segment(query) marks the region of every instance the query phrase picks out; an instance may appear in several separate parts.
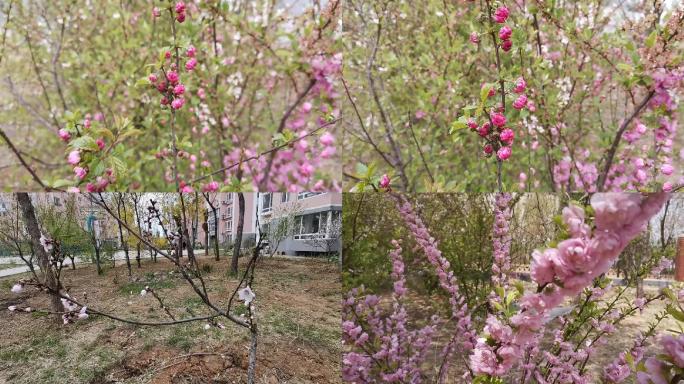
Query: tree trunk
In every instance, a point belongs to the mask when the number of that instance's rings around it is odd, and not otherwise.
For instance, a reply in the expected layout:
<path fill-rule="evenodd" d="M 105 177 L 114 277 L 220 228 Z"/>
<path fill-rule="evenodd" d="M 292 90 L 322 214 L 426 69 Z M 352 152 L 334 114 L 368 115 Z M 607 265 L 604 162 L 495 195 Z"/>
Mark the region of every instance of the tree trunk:
<path fill-rule="evenodd" d="M 95 244 L 94 246 L 95 250 L 95 258 L 97 271 L 98 275 L 102 275 L 103 272 L 101 267 L 100 254 L 100 248 L 98 244 L 94 234 L 93 235 L 93 240 Z"/>
<path fill-rule="evenodd" d="M 140 196 L 134 193 L 135 194 L 131 194 L 134 206 L 134 212 L 136 220 L 136 224 L 138 229 L 138 234 L 142 234 L 143 232 L 140 221 L 140 216 L 138 207 L 139 203 Z M 140 270 L 141 266 L 141 242 L 138 240 L 136 247 L 137 253 L 136 258 L 137 266 Z"/>
<path fill-rule="evenodd" d="M 219 224 L 218 219 L 218 213 L 217 209 L 212 206 L 212 211 L 215 225 L 214 226 L 214 248 L 215 260 L 219 260 L 220 258 L 218 239 L 218 228 Z"/>
<path fill-rule="evenodd" d="M 123 229 L 121 221 L 117 220 L 118 227 L 120 238 L 121 245 L 123 248 L 125 254 L 125 258 L 128 271 L 128 277 L 132 276 L 130 259 L 129 256 L 127 243 L 125 241 L 123 235 Z M 117 196 L 117 214 L 121 220 L 126 221 L 126 217 L 121 215 L 121 204 L 123 203 L 123 199 L 121 195 Z"/>
<path fill-rule="evenodd" d="M 208 211 L 205 209 L 203 213 L 204 220 L 202 226 L 204 233 L 204 244 L 205 256 L 208 256 L 208 251 L 209 247 L 208 240 L 209 242 L 208 225 Z"/>
<path fill-rule="evenodd" d="M 191 264 L 194 265 L 197 270 L 200 270 L 196 260 L 194 256 L 192 240 L 190 236 L 189 230 L 187 224 L 187 220 L 186 209 L 183 194 L 180 195 L 181 207 L 181 225 L 182 235 L 181 242 L 185 241 L 186 242 L 185 246 L 188 253 L 188 257 Z M 181 251 L 182 253 L 182 246 Z"/>
<path fill-rule="evenodd" d="M 238 195 L 238 223 L 236 237 L 234 241 L 234 245 L 233 254 L 231 262 L 231 274 L 238 275 L 238 260 L 242 241 L 244 224 L 245 206 L 245 201 L 244 194 L 240 192 Z"/>
<path fill-rule="evenodd" d="M 41 234 L 32 203 L 27 193 L 16 193 L 18 203 L 21 208 L 27 230 L 33 246 L 34 251 L 37 255 L 39 264 L 42 274 L 43 279 L 42 283 L 52 291 L 51 300 L 51 305 L 54 312 L 59 312 L 63 311 L 61 299 L 57 294 L 61 293 L 61 285 L 54 273 L 50 265 L 49 256 L 43 247 L 40 243 Z"/>
<path fill-rule="evenodd" d="M 256 325 L 252 325 L 252 329 L 250 329 L 251 343 L 249 353 L 249 355 L 247 381 L 248 384 L 253 384 L 255 381 L 255 371 L 257 355 L 257 346 L 258 342 L 257 337 L 258 335 Z"/>

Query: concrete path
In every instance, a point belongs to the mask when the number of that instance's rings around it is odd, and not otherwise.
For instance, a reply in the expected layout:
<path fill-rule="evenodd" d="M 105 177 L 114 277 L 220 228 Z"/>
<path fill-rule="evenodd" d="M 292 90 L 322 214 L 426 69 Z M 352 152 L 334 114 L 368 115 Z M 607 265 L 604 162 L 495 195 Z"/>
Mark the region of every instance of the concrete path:
<path fill-rule="evenodd" d="M 30 271 L 30 269 L 20 257 L 0 257 L 0 264 L 16 264 L 15 268 L 0 269 L 0 278 L 24 273 Z M 294 260 L 304 260 L 309 259 L 312 257 L 301 256 L 275 255 L 272 258 Z M 209 258 L 213 259 L 213 253 L 210 251 L 209 255 L 205 256 L 204 253 L 204 249 L 199 249 L 195 251 L 196 257 L 200 259 Z M 117 251 L 114 255 L 114 259 L 117 261 L 121 261 L 125 260 L 125 253 L 122 251 Z M 76 256 L 75 261 L 76 265 L 85 264 L 91 264 L 89 258 L 83 259 Z M 144 260 L 151 259 L 151 255 L 146 250 L 141 253 L 141 259 Z M 135 263 L 136 251 L 130 252 L 129 250 L 129 256 L 131 263 Z M 71 268 L 71 259 L 65 259 L 64 268 Z M 229 260 L 231 256 L 229 255 L 221 255 L 221 260 Z M 182 254 L 187 258 L 187 251 Z M 164 259 L 163 257 L 158 255 L 158 259 Z M 269 256 L 265 256 L 264 257 L 269 258 Z"/>

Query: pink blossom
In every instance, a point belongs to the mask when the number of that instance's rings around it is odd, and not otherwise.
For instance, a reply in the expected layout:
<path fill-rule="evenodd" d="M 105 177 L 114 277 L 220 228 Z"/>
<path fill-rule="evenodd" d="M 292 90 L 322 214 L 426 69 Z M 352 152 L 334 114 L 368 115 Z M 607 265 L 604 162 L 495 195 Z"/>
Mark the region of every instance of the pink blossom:
<path fill-rule="evenodd" d="M 72 150 L 68 155 L 68 163 L 72 165 L 77 165 L 81 161 L 80 152 L 77 150 Z"/>
<path fill-rule="evenodd" d="M 479 36 L 477 32 L 471 32 L 470 36 L 469 37 L 469 41 L 474 44 L 478 44 L 480 40 L 479 41 Z"/>
<path fill-rule="evenodd" d="M 91 127 L 91 120 L 87 118 L 86 118 L 83 123 L 84 127 L 87 129 Z M 102 121 L 97 119 L 98 115 L 102 116 L 100 115 L 102 114 L 96 114 L 96 120 L 100 121 Z"/>
<path fill-rule="evenodd" d="M 503 26 L 499 31 L 499 38 L 502 40 L 509 40 L 512 34 L 512 29 L 508 26 Z"/>
<path fill-rule="evenodd" d="M 319 140 L 322 145 L 326 146 L 330 146 L 334 144 L 334 140 L 335 140 L 334 136 L 329 132 L 325 132 L 320 138 Z"/>
<path fill-rule="evenodd" d="M 185 100 L 184 98 L 175 98 L 171 103 L 172 108 L 176 110 L 178 110 L 184 106 Z"/>
<path fill-rule="evenodd" d="M 197 51 L 195 47 L 191 45 L 187 48 L 186 54 L 188 58 L 189 56 L 190 58 L 195 57 L 196 51 Z"/>
<path fill-rule="evenodd" d="M 379 187 L 382 189 L 386 189 L 389 187 L 390 183 L 390 179 L 388 175 L 387 174 L 383 174 L 381 178 L 379 183 Z"/>
<path fill-rule="evenodd" d="M 149 83 L 155 84 L 156 83 L 158 79 L 156 75 L 156 74 L 153 73 L 148 76 Z"/>
<path fill-rule="evenodd" d="M 502 146 L 497 152 L 497 157 L 498 159 L 503 161 L 508 159 L 509 158 L 510 158 L 512 152 L 511 148 L 507 146 Z"/>
<path fill-rule="evenodd" d="M 64 129 L 60 129 L 58 132 L 58 134 L 60 138 L 62 141 L 67 142 L 70 140 L 71 136 L 71 135 L 68 131 Z"/>
<path fill-rule="evenodd" d="M 179 79 L 178 73 L 176 71 L 170 70 L 172 71 L 168 71 L 166 75 L 167 79 L 171 84 L 175 84 L 178 83 Z"/>
<path fill-rule="evenodd" d="M 87 169 L 86 169 L 82 167 L 76 167 L 75 166 L 74 171 L 77 177 L 81 180 L 83 180 L 87 174 Z"/>
<path fill-rule="evenodd" d="M 673 362 L 677 367 L 684 368 L 684 335 L 674 336 L 668 335 L 664 335 L 660 341 L 665 351 L 669 357 L 671 357 Z"/>
<path fill-rule="evenodd" d="M 506 52 L 510 51 L 510 50 L 512 47 L 512 41 L 510 40 L 504 40 L 501 44 L 501 48 Z"/>
<path fill-rule="evenodd" d="M 665 182 L 662 187 L 662 190 L 665 192 L 672 192 L 673 188 L 673 187 L 672 183 L 668 182 Z"/>
<path fill-rule="evenodd" d="M 526 95 L 522 94 L 513 102 L 513 106 L 514 108 L 519 110 L 523 109 L 527 105 L 528 99 Z"/>
<path fill-rule="evenodd" d="M 507 7 L 505 6 L 501 6 L 495 11 L 494 15 L 494 19 L 496 22 L 501 24 L 506 22 L 506 21 L 509 16 L 509 11 Z"/>
<path fill-rule="evenodd" d="M 203 192 L 214 192 L 218 191 L 219 187 L 219 183 L 215 181 L 211 181 L 202 188 Z"/>
<path fill-rule="evenodd" d="M 161 13 L 158 7 L 153 7 L 152 12 L 153 17 L 155 17 L 156 18 L 161 16 Z"/>
<path fill-rule="evenodd" d="M 185 67 L 187 71 L 193 71 L 196 66 L 198 62 L 197 61 L 194 57 L 192 58 L 191 58 L 186 62 Z"/>
<path fill-rule="evenodd" d="M 486 155 L 490 155 L 492 154 L 494 150 L 492 145 L 490 144 L 485 144 L 485 147 L 484 145 L 483 150 Z"/>
<path fill-rule="evenodd" d="M 672 174 L 674 170 L 673 166 L 669 164 L 663 164 L 660 169 L 663 174 L 668 176 Z"/>
<path fill-rule="evenodd" d="M 99 149 L 102 150 L 105 148 L 105 143 L 103 139 L 102 138 L 98 138 L 96 141 L 96 143 Z"/>
<path fill-rule="evenodd" d="M 521 77 L 519 77 L 516 81 L 513 90 L 513 92 L 520 94 L 524 92 L 526 88 L 526 84 L 525 80 Z"/>
<path fill-rule="evenodd" d="M 502 114 L 497 112 L 492 114 L 491 117 L 492 122 L 495 126 L 499 127 L 503 127 L 506 123 L 506 117 Z"/>
<path fill-rule="evenodd" d="M 184 13 L 186 9 L 186 7 L 183 1 L 178 1 L 175 6 L 175 12 L 178 13 Z"/>
<path fill-rule="evenodd" d="M 509 144 L 514 140 L 515 134 L 513 130 L 509 128 L 507 128 L 500 132 L 500 140 L 505 143 Z"/>
<path fill-rule="evenodd" d="M 184 85 L 179 83 L 174 87 L 173 92 L 176 96 L 179 96 L 185 93 L 185 89 Z"/>
<path fill-rule="evenodd" d="M 532 255 L 531 276 L 534 281 L 538 284 L 541 285 L 552 282 L 554 280 L 556 264 L 558 263 L 559 256 L 558 255 L 558 251 L 554 249 L 547 249 L 542 252 L 535 250 Z"/>

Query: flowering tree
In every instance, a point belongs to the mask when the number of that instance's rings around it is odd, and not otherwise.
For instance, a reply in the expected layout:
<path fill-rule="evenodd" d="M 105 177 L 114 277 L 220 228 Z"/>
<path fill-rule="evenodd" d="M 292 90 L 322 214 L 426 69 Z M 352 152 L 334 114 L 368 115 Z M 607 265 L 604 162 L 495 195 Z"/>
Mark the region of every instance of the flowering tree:
<path fill-rule="evenodd" d="M 150 2 L 76 2 L 10 1 L 3 4 L 0 64 L 3 84 L 0 135 L 9 148 L 2 153 L 13 156 L 19 162 L 6 173 L 13 185 L 32 188 L 95 192 L 144 188 L 148 190 L 216 191 L 220 189 L 301 190 L 338 190 L 334 128 L 339 118 L 337 83 L 342 60 L 332 39 L 338 24 L 339 1 L 303 1 L 290 8 L 271 1 L 181 1 L 157 0 Z"/>
<path fill-rule="evenodd" d="M 349 134 L 344 142 L 346 189 L 369 190 L 382 182 L 404 191 L 491 191 L 495 189 L 538 191 L 600 191 L 671 190 L 680 184 L 682 156 L 676 121 L 683 111 L 676 102 L 682 86 L 681 50 L 684 9 L 675 2 L 609 1 L 512 1 L 492 0 L 461 2 L 425 1 L 420 8 L 410 1 L 349 1 L 349 12 L 345 12 L 345 80 L 346 101 L 355 118 L 345 121 Z"/>
<path fill-rule="evenodd" d="M 655 300 L 671 300 L 675 296 L 668 288 L 653 296 L 640 297 L 632 302 L 624 300 L 628 287 L 614 287 L 605 275 L 629 242 L 638 235 L 670 197 L 665 193 L 647 195 L 612 193 L 598 193 L 583 202 L 569 204 L 562 211 L 557 239 L 548 243 L 545 249 L 534 251 L 530 268 L 531 288 L 511 279 L 510 244 L 511 198 L 510 194 L 500 193 L 495 196 L 492 238 L 491 291 L 484 305 L 486 314 L 474 317 L 475 311 L 459 287 L 458 281 L 462 276 L 454 273 L 450 264 L 411 203 L 401 194 L 391 194 L 415 244 L 412 252 L 420 254 L 431 268 L 448 300 L 449 310 L 446 318 L 436 315 L 417 323 L 409 314 L 407 297 L 409 290 L 401 241 L 394 241 L 390 257 L 392 264 L 392 295 L 388 304 L 378 296 L 365 293 L 363 287 L 351 289 L 344 301 L 342 328 L 349 351 L 343 356 L 343 378 L 350 382 L 420 382 L 432 378 L 440 383 L 458 376 L 462 382 L 491 383 L 515 382 L 534 383 L 596 382 L 587 370 L 588 359 L 599 353 L 603 341 L 624 319 L 636 314 Z M 678 315 L 672 306 L 658 315 L 634 345 L 641 349 L 655 333 L 657 325 L 671 313 Z M 437 365 L 425 363 L 433 351 L 435 337 L 447 334 L 448 340 L 441 344 Z M 619 372 L 642 369 L 627 363 L 624 355 Z M 602 379 L 608 382 L 618 382 L 609 366 Z M 642 275 L 663 266 L 645 264 Z"/>
<path fill-rule="evenodd" d="M 18 281 L 12 288 L 12 292 L 19 293 L 30 286 L 51 296 L 53 306 L 49 309 L 34 308 L 18 305 L 12 305 L 7 309 L 18 314 L 37 312 L 57 315 L 65 326 L 92 316 L 99 316 L 130 324 L 141 326 L 165 326 L 196 321 L 203 321 L 207 323 L 205 327 L 227 328 L 221 321 L 227 321 L 248 331 L 250 335 L 249 360 L 247 371 L 247 383 L 255 383 L 256 356 L 258 341 L 258 331 L 255 302 L 256 296 L 253 290 L 255 268 L 261 252 L 262 245 L 261 240 L 257 243 L 237 285 L 229 296 L 220 300 L 210 297 L 202 272 L 197 263 L 183 263 L 179 253 L 173 254 L 159 248 L 150 241 L 150 236 L 143 235 L 143 229 L 130 224 L 126 217 L 118 214 L 116 204 L 120 196 L 108 196 L 101 194 L 91 194 L 90 199 L 120 224 L 130 235 L 137 238 L 140 242 L 171 262 L 182 277 L 203 302 L 208 313 L 191 317 L 181 317 L 174 313 L 162 296 L 151 287 L 147 286 L 140 293 L 141 297 L 152 296 L 155 302 L 170 319 L 165 321 L 155 321 L 129 318 L 116 311 L 106 311 L 98 308 L 98 303 L 88 302 L 87 292 L 82 296 L 71 293 L 73 287 L 65 286 L 61 280 L 61 273 L 64 262 L 64 255 L 60 247 L 60 239 L 46 236 L 42 230 L 30 198 L 27 193 L 17 193 L 17 198 L 29 238 L 31 239 L 40 266 L 40 270 L 33 270 L 30 278 Z M 158 226 L 170 242 L 178 241 L 168 226 L 169 222 L 163 219 L 156 201 L 150 199 L 147 203 L 148 216 L 144 217 L 148 232 L 152 232 L 153 226 Z M 241 315 L 235 314 L 237 301 L 241 301 L 246 306 L 246 314 Z"/>

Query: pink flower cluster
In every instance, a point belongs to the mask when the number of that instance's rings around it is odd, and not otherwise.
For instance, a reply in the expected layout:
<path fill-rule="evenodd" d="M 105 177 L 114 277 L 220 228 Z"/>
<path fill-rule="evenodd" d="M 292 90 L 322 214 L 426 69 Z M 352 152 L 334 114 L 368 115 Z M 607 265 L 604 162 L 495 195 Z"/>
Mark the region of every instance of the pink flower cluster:
<path fill-rule="evenodd" d="M 457 349 L 461 351 L 471 350 L 476 345 L 476 334 L 472 326 L 470 314 L 466 300 L 460 293 L 456 278 L 448 260 L 442 254 L 435 239 L 431 235 L 420 217 L 413 209 L 411 203 L 402 196 L 394 194 L 394 198 L 398 209 L 417 244 L 417 249 L 424 253 L 436 272 L 440 287 L 446 291 L 449 297 L 452 318 L 456 321 L 456 331 L 449 343 L 444 347 L 442 354 L 444 361 L 440 375 L 444 375 L 448 368 L 449 358 Z"/>
<path fill-rule="evenodd" d="M 315 191 L 340 189 L 336 182 L 326 186 L 323 180 L 316 180 L 316 170 L 324 161 L 333 159 L 336 154 L 335 137 L 330 131 L 325 131 L 316 142 L 310 140 L 315 137 L 310 132 L 329 123 L 326 116 L 338 119 L 340 112 L 335 103 L 339 95 L 335 89 L 336 80 L 341 70 L 342 57 L 338 55 L 330 56 L 317 55 L 310 59 L 312 87 L 309 93 L 288 118 L 285 125 L 298 139 L 289 146 L 236 167 L 226 170 L 226 179 L 240 172 L 251 176 L 255 185 L 264 185 L 264 189 L 269 191 L 286 189 L 290 192 L 309 190 Z M 244 149 L 243 145 L 236 136 L 233 141 L 235 149 L 222 159 L 225 167 L 239 163 L 241 159 L 253 157 L 258 153 L 258 147 Z M 314 102 L 321 102 L 316 114 Z"/>
<path fill-rule="evenodd" d="M 408 315 L 402 303 L 407 290 L 406 285 L 404 263 L 401 255 L 402 249 L 398 241 L 392 240 L 393 249 L 390 253 L 392 264 L 391 278 L 394 281 L 391 312 L 384 311 L 377 296 L 368 294 L 363 300 L 359 297 L 364 290 L 352 289 L 343 303 L 343 339 L 346 344 L 361 352 L 350 351 L 343 355 L 342 379 L 347 382 L 372 383 L 379 377 L 385 382 L 411 382 L 416 383 L 421 380 L 421 365 L 428 356 L 428 352 L 440 321 L 438 317 L 433 316 L 429 324 L 414 330 L 409 330 Z"/>
<path fill-rule="evenodd" d="M 494 211 L 493 238 L 493 256 L 494 262 L 492 266 L 492 282 L 496 285 L 504 285 L 507 281 L 507 274 L 511 267 L 510 256 L 510 246 L 511 240 L 509 232 L 509 223 L 511 219 L 511 214 L 509 206 L 511 199 L 511 195 L 507 193 L 498 193 L 495 198 Z"/>
<path fill-rule="evenodd" d="M 540 292 L 526 295 L 521 299 L 521 311 L 510 319 L 516 330 L 515 334 L 516 344 L 523 345 L 528 342 L 543 323 L 549 311 L 560 304 L 565 297 L 576 295 L 591 283 L 593 279 L 606 272 L 630 240 L 642 231 L 650 218 L 656 214 L 669 197 L 665 192 L 646 196 L 637 194 L 617 193 L 602 193 L 591 196 L 591 205 L 594 211 L 594 230 L 585 220 L 584 210 L 579 207 L 571 206 L 564 208 L 562 217 L 571 237 L 561 242 L 554 248 L 534 252 L 531 273 L 533 279 L 540 287 Z"/>
<path fill-rule="evenodd" d="M 512 47 L 512 42 L 510 39 L 512 35 L 512 30 L 509 26 L 505 25 L 500 28 L 498 35 L 501 41 L 500 45 L 502 49 L 506 52 L 510 51 Z M 509 16 L 509 11 L 507 7 L 501 5 L 495 12 L 493 18 L 496 23 L 503 24 L 505 23 Z"/>

